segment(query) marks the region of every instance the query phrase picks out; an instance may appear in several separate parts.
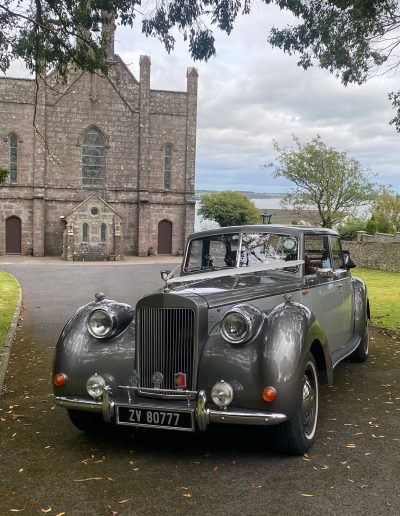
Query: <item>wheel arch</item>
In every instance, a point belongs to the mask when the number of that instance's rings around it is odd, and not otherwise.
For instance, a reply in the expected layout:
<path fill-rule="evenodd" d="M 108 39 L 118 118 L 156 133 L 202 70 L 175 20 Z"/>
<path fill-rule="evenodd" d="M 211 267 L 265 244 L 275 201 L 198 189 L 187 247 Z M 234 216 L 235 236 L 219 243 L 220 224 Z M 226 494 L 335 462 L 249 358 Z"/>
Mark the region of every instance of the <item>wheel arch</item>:
<path fill-rule="evenodd" d="M 327 357 L 327 352 L 326 347 L 323 346 L 319 339 L 314 339 L 310 347 L 310 352 L 313 356 L 317 367 L 317 371 L 323 373 L 326 380 L 330 386 L 333 382 L 333 375 L 332 364 L 329 354 Z"/>

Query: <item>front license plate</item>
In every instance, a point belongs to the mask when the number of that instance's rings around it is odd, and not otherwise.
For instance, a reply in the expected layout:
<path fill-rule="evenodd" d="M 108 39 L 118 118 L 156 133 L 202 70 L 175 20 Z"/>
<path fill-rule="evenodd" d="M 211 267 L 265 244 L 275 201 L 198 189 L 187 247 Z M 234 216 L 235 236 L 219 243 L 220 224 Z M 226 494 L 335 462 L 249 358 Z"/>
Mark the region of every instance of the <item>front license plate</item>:
<path fill-rule="evenodd" d="M 193 417 L 193 412 L 186 411 L 164 410 L 159 410 L 142 407 L 131 407 L 117 406 L 117 424 L 134 426 L 166 428 L 166 429 L 192 431 L 194 430 Z"/>

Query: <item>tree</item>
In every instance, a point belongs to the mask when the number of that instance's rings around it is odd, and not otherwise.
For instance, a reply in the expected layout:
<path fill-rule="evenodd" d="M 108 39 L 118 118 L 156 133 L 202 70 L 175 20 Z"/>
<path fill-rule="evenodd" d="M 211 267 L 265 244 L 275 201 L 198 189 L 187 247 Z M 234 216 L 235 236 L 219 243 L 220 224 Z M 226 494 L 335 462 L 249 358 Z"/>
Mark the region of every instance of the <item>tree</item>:
<path fill-rule="evenodd" d="M 100 25 L 106 28 L 110 21 L 117 17 L 120 24 L 132 27 L 139 17 L 141 21 L 141 29 L 144 34 L 158 38 L 169 52 L 174 48 L 176 31 L 180 32 L 189 45 L 190 54 L 196 60 L 206 60 L 215 54 L 215 40 L 211 26 L 230 34 L 237 16 L 250 13 L 251 0 L 149 0 L 142 5 L 141 0 L 3 0 L 0 5 L 0 70 L 4 72 L 10 65 L 11 60 L 21 58 L 33 73 L 41 75 L 49 68 L 65 81 L 70 63 L 83 70 L 107 72 L 107 56 L 106 47 L 111 33 L 107 30 L 96 32 Z M 323 68 L 339 76 L 344 84 L 353 83 L 361 84 L 373 74 L 396 70 L 400 63 L 399 56 L 396 50 L 399 45 L 400 8 L 398 0 L 262 0 L 266 4 L 274 4 L 282 10 L 289 11 L 298 21 L 296 25 L 271 29 L 268 41 L 272 46 L 277 47 L 290 54 L 300 54 L 298 65 L 306 69 L 313 65 L 314 59 Z M 391 121 L 400 133 L 400 90 L 389 94 L 397 114 Z M 74 39 L 79 41 L 80 45 L 75 45 Z"/>
<path fill-rule="evenodd" d="M 372 234 L 376 232 L 389 233 L 394 233 L 400 230 L 400 195 L 395 193 L 389 188 L 383 188 L 376 197 L 375 202 L 374 200 L 372 215 L 367 225 L 367 231 Z"/>
<path fill-rule="evenodd" d="M 269 37 L 270 44 L 279 48 L 290 54 L 296 53 L 300 54 L 298 65 L 306 69 L 313 65 L 313 59 L 316 59 L 320 67 L 328 70 L 341 78 L 342 84 L 354 83 L 361 84 L 373 75 L 396 71 L 400 63 L 399 55 L 396 51 L 400 43 L 399 29 L 400 23 L 400 8 L 398 0 L 291 0 L 276 0 L 281 9 L 287 8 L 301 23 L 281 29 L 273 28 Z M 400 133 L 400 91 L 388 94 L 397 113 L 391 122 Z"/>
<path fill-rule="evenodd" d="M 366 220 L 357 217 L 349 216 L 350 217 L 345 217 L 343 221 L 339 225 L 335 227 L 340 235 L 342 240 L 354 240 L 356 237 L 358 231 L 366 231 L 366 227 L 367 223 Z"/>
<path fill-rule="evenodd" d="M 317 208 L 322 227 L 330 227 L 339 222 L 348 211 L 353 211 L 358 207 L 366 204 L 374 198 L 378 187 L 371 181 L 374 176 L 367 170 L 363 169 L 358 161 L 350 157 L 344 152 L 340 152 L 326 145 L 319 135 L 309 142 L 303 145 L 297 137 L 293 136 L 295 148 L 283 147 L 274 141 L 274 148 L 280 154 L 275 162 L 264 166 L 274 167 L 274 177 L 283 177 L 295 184 L 296 188 L 286 194 L 283 200 L 283 205 L 290 205 L 297 209 L 304 209 Z"/>
<path fill-rule="evenodd" d="M 249 0 L 237 0 L 233 2 L 225 0 L 174 0 L 148 1 L 142 6 L 141 0 L 3 0 L 0 5 L 0 70 L 4 72 L 8 69 L 12 60 L 19 58 L 23 60 L 31 72 L 42 75 L 50 68 L 62 79 L 66 80 L 69 65 L 72 64 L 83 70 L 107 72 L 107 43 L 111 37 L 108 27 L 117 16 L 120 24 L 132 27 L 137 17 L 141 18 L 141 30 L 148 36 L 153 36 L 162 41 L 168 52 L 174 48 L 175 41 L 172 31 L 176 28 L 188 42 L 191 56 L 195 59 L 207 59 L 215 54 L 214 37 L 205 21 L 228 33 L 232 30 L 234 21 L 240 12 L 245 13 L 249 12 Z"/>
<path fill-rule="evenodd" d="M 260 212 L 253 202 L 245 195 L 241 193 L 232 191 L 222 191 L 202 195 L 200 203 L 199 215 L 207 219 L 214 220 L 222 227 L 234 225 L 255 224 L 260 222 Z"/>

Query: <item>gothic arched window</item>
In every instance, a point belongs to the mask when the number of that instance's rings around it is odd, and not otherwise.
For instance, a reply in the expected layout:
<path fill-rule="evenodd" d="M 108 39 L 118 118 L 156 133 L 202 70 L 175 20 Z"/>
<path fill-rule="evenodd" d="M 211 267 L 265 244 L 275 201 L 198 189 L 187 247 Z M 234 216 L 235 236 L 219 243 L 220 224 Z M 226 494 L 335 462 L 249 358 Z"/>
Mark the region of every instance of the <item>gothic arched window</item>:
<path fill-rule="evenodd" d="M 9 179 L 10 183 L 17 183 L 17 170 L 18 148 L 18 140 L 16 134 L 11 134 L 9 138 L 9 171 L 10 169 Z"/>
<path fill-rule="evenodd" d="M 82 227 L 82 241 L 84 242 L 88 242 L 89 228 L 88 224 L 86 223 L 84 223 Z"/>
<path fill-rule="evenodd" d="M 100 229 L 100 241 L 101 243 L 105 243 L 106 241 L 107 227 L 105 223 L 102 223 Z"/>
<path fill-rule="evenodd" d="M 87 186 L 92 186 L 96 187 L 103 186 L 104 178 L 104 140 L 102 134 L 95 128 L 93 127 L 86 131 L 83 139 L 82 150 L 82 185 Z"/>
<path fill-rule="evenodd" d="M 172 163 L 172 147 L 169 143 L 165 146 L 164 155 L 164 189 L 170 190 L 171 188 Z"/>

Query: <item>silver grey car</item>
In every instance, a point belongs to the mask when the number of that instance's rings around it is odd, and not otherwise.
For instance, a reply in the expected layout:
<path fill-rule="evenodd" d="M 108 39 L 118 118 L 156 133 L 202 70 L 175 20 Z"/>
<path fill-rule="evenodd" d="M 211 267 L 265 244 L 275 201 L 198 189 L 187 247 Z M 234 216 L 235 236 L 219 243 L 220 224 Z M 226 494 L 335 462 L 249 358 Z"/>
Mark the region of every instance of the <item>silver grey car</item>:
<path fill-rule="evenodd" d="M 64 327 L 56 347 L 53 376 L 55 403 L 66 408 L 73 424 L 82 431 L 93 432 L 111 424 L 188 432 L 203 431 L 213 424 L 231 424 L 269 426 L 271 437 L 283 452 L 301 455 L 311 447 L 315 439 L 318 418 L 319 380 L 332 384 L 334 367 L 347 357 L 362 363 L 368 356 L 369 303 L 365 283 L 349 274 L 353 264 L 348 252 L 342 250 L 339 235 L 334 230 L 296 226 L 258 225 L 222 228 L 193 234 L 188 238 L 182 262 L 177 271 L 160 271 L 164 285 L 159 291 L 143 297 L 134 308 L 96 293 L 95 300 L 78 309 Z"/>

